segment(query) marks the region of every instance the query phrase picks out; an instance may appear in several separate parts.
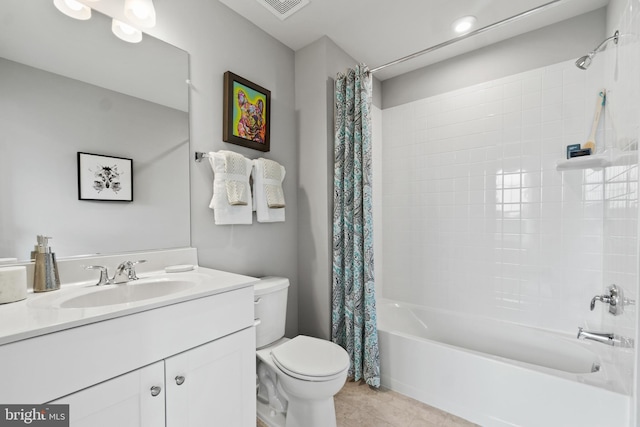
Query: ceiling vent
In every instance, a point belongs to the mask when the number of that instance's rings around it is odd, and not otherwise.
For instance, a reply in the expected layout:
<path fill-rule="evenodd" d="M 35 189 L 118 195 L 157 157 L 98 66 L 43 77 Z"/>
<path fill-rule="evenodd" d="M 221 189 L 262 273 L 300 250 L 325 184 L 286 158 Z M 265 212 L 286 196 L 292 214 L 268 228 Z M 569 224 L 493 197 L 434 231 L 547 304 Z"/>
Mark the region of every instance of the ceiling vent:
<path fill-rule="evenodd" d="M 256 0 L 281 20 L 285 19 L 301 9 L 308 4 L 309 4 L 309 0 Z"/>

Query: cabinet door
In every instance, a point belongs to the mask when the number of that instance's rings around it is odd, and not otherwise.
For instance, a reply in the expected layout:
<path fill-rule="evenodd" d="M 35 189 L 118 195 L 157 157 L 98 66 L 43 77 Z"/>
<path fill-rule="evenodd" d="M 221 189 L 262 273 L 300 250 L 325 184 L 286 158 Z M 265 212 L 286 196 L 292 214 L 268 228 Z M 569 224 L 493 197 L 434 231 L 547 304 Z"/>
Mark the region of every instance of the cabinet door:
<path fill-rule="evenodd" d="M 165 360 L 166 376 L 166 401 L 167 427 L 255 427 L 256 419 L 255 328 L 251 327 L 177 355 Z"/>
<path fill-rule="evenodd" d="M 69 404 L 70 420 L 70 427 L 164 427 L 165 423 L 164 415 L 165 401 L 164 378 L 164 363 L 161 361 L 96 385 L 51 402 L 57 404 Z M 152 391 L 152 387 L 161 387 L 157 389 Z"/>

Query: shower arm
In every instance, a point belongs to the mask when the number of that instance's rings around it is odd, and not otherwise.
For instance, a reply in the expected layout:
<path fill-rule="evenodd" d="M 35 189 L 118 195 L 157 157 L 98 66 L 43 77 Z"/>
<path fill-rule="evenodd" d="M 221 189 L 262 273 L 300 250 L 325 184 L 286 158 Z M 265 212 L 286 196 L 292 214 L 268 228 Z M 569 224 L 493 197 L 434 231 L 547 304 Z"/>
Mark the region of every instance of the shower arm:
<path fill-rule="evenodd" d="M 614 44 L 617 44 L 619 39 L 619 31 L 615 30 L 617 31 L 611 36 L 606 39 L 592 51 L 591 50 L 590 54 L 595 54 L 601 51 L 604 46 L 605 46 L 608 41 L 614 40 Z"/>

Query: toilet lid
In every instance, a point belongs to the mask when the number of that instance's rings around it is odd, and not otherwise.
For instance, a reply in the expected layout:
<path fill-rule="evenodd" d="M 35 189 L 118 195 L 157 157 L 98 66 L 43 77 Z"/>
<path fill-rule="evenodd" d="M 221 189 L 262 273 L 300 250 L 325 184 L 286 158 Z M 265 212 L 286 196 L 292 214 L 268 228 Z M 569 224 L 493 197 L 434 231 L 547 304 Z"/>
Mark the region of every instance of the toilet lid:
<path fill-rule="evenodd" d="M 278 346 L 271 351 L 271 355 L 275 363 L 281 368 L 294 376 L 305 377 L 329 377 L 340 373 L 348 368 L 349 364 L 349 358 L 347 353 L 343 348 L 332 342 L 316 338 L 300 335 Z"/>

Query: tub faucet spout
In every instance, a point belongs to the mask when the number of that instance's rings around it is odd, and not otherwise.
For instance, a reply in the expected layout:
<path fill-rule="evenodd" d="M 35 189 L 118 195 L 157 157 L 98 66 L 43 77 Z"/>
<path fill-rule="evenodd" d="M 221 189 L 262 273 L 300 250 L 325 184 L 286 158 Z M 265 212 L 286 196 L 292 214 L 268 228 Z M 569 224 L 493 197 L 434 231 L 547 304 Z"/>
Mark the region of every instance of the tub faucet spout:
<path fill-rule="evenodd" d="M 578 327 L 578 333 L 577 338 L 580 339 L 591 340 L 599 342 L 605 344 L 613 346 L 615 342 L 615 337 L 613 333 L 600 333 L 585 331 L 582 327 Z"/>

